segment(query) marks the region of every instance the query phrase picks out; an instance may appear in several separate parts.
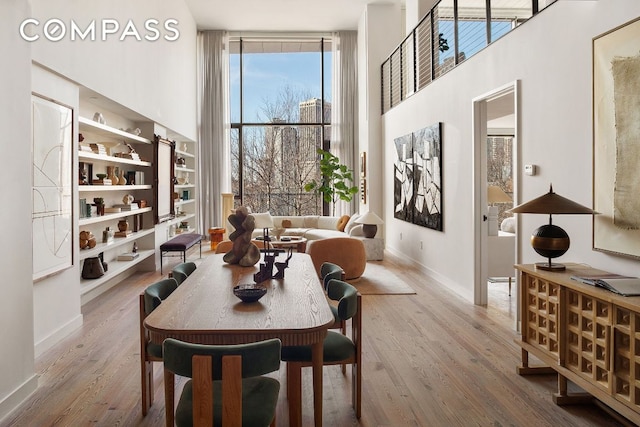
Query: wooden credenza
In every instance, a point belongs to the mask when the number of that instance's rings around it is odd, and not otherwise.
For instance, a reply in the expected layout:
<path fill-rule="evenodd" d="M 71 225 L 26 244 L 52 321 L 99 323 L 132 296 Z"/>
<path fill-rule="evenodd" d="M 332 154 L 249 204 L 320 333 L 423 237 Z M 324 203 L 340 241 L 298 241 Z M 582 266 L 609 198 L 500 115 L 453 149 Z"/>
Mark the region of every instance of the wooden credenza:
<path fill-rule="evenodd" d="M 521 334 L 522 366 L 518 367 L 518 373 L 522 375 L 558 372 L 558 390 L 553 399 L 558 405 L 578 403 L 594 397 L 634 423 L 640 425 L 640 297 L 623 297 L 608 291 L 572 280 L 571 275 L 593 275 L 607 273 L 581 264 L 566 264 L 567 270 L 560 272 L 537 270 L 534 265 L 515 265 L 520 275 L 520 304 L 522 320 Z M 567 389 L 567 380 L 572 381 L 589 394 L 568 394 Z M 529 353 L 548 365 L 544 367 L 529 367 Z"/>

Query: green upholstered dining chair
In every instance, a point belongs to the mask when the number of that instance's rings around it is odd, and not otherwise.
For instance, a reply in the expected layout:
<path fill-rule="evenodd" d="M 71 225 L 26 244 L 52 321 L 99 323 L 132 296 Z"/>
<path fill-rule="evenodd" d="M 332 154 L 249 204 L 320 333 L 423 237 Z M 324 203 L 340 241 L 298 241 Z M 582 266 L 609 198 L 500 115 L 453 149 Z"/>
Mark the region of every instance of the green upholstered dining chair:
<path fill-rule="evenodd" d="M 178 286 L 174 278 L 168 278 L 149 285 L 139 297 L 139 312 L 141 375 L 142 401 L 142 413 L 144 417 L 153 403 L 154 398 L 153 375 L 153 362 L 162 362 L 162 346 L 159 344 L 155 344 L 150 341 L 148 332 L 144 326 L 144 319 L 168 297 Z"/>
<path fill-rule="evenodd" d="M 333 279 L 345 280 L 345 274 L 343 268 L 336 264 L 328 262 L 324 262 L 321 266 L 320 273 L 325 291 L 327 290 L 328 282 Z M 346 333 L 346 321 L 340 318 L 338 314 L 338 309 L 336 305 L 330 305 L 335 321 L 331 328 L 334 329 L 340 329 L 344 336 Z M 342 372 L 346 372 L 344 368 Z"/>
<path fill-rule="evenodd" d="M 165 395 L 170 396 L 169 403 L 173 401 L 175 375 L 192 378 L 185 384 L 174 414 L 174 405 L 170 404 L 165 407 L 167 426 L 173 426 L 174 419 L 177 426 L 216 426 L 275 427 L 275 417 L 280 385 L 276 379 L 263 375 L 280 370 L 281 343 L 279 339 L 272 339 L 248 344 L 232 345 L 205 345 L 188 343 L 169 338 L 163 343 Z"/>
<path fill-rule="evenodd" d="M 192 272 L 196 270 L 197 266 L 194 262 L 184 262 L 175 266 L 172 270 L 172 276 L 176 281 L 179 286 Z"/>
<path fill-rule="evenodd" d="M 352 365 L 352 403 L 357 419 L 361 417 L 361 359 L 362 327 L 361 322 L 362 316 L 361 311 L 362 307 L 361 296 L 355 287 L 341 280 L 332 279 L 328 282 L 327 294 L 330 299 L 338 301 L 338 314 L 340 319 L 345 320 L 352 319 L 352 333 L 350 338 L 338 332 L 328 331 L 323 344 L 324 365 L 342 365 L 347 363 Z M 287 362 L 287 395 L 290 400 L 293 395 L 296 401 L 300 401 L 301 393 L 301 367 L 312 366 L 312 355 L 311 346 L 284 346 L 282 350 L 282 361 Z M 290 420 L 298 420 L 298 426 L 301 422 L 301 411 L 293 405 L 289 405 Z"/>

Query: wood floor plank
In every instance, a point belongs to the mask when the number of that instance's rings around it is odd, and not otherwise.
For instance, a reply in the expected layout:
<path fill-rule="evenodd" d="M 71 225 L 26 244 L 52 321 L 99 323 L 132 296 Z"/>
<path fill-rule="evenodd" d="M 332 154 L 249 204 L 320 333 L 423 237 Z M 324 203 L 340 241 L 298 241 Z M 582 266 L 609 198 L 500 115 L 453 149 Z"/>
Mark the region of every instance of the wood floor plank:
<path fill-rule="evenodd" d="M 324 425 L 335 427 L 360 426 L 380 427 L 419 426 L 620 426 L 619 422 L 594 405 L 565 407 L 555 406 L 550 398 L 556 387 L 555 375 L 521 377 L 514 372 L 520 356 L 520 349 L 514 341 L 518 336 L 515 330 L 515 292 L 509 298 L 506 284 L 494 283 L 489 285 L 490 304 L 486 307 L 474 306 L 427 277 L 420 269 L 387 254 L 383 265 L 416 290 L 416 295 L 363 295 L 363 365 L 362 418 L 358 422 L 351 407 L 351 378 L 349 368 L 346 376 L 335 366 L 324 368 Z M 162 366 L 157 363 L 154 370 L 155 400 L 146 418 L 141 416 L 138 329 L 138 294 L 149 284 L 161 278 L 159 272 L 137 274 L 83 306 L 84 326 L 37 359 L 36 367 L 40 376 L 38 390 L 2 422 L 0 426 L 164 426 L 164 404 Z M 313 423 L 311 369 L 303 369 L 303 426 Z M 274 375 L 282 384 L 277 414 L 279 427 L 289 425 L 283 364 L 281 371 Z M 177 393 L 185 380 L 178 380 Z M 197 254 L 189 259 L 198 263 Z M 165 271 L 171 271 L 171 260 Z"/>

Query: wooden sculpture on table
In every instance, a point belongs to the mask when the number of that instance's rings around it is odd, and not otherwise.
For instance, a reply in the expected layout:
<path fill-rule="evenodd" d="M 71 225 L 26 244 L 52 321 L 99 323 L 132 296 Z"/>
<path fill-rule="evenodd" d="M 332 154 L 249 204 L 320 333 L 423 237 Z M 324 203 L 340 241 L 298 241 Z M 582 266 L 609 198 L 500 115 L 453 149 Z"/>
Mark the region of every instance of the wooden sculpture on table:
<path fill-rule="evenodd" d="M 227 219 L 236 230 L 228 236 L 233 243 L 231 250 L 224 255 L 223 260 L 230 264 L 238 264 L 242 266 L 251 266 L 256 264 L 260 259 L 260 250 L 255 244 L 251 243 L 252 233 L 255 227 L 255 221 L 253 217 L 249 215 L 249 211 L 246 207 L 242 206 L 236 209 L 235 213 L 230 215 Z"/>

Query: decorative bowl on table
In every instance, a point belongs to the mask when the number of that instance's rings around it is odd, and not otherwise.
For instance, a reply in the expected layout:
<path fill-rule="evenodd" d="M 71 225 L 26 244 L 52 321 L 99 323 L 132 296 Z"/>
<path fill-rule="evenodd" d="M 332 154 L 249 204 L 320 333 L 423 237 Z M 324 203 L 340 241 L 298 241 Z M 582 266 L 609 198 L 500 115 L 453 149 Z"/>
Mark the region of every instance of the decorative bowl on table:
<path fill-rule="evenodd" d="M 250 303 L 258 301 L 260 298 L 266 294 L 267 290 L 265 287 L 257 284 L 242 284 L 234 287 L 233 290 L 234 295 L 246 303 Z"/>

